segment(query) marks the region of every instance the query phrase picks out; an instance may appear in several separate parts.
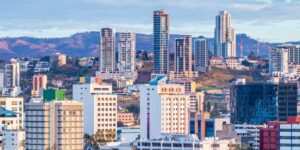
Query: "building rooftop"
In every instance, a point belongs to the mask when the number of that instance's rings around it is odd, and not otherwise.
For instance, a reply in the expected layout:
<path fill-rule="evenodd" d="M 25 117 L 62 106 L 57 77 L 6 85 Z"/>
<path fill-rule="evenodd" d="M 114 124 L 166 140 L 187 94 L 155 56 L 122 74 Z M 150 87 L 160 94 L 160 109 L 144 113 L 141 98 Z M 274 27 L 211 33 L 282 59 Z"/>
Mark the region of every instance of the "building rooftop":
<path fill-rule="evenodd" d="M 8 110 L 2 109 L 4 110 L 0 110 L 0 117 L 16 117 L 16 116 L 18 113 Z"/>
<path fill-rule="evenodd" d="M 158 85 L 159 81 L 167 76 L 164 75 L 159 75 L 157 76 L 150 81 L 149 84 L 152 85 Z"/>

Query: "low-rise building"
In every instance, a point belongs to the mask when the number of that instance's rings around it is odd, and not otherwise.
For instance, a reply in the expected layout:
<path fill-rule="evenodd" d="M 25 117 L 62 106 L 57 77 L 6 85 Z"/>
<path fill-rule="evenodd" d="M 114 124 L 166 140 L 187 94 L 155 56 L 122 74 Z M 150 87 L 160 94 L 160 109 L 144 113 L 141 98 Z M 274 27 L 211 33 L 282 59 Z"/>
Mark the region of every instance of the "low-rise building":
<path fill-rule="evenodd" d="M 25 150 L 25 130 L 21 129 L 23 130 L 11 129 L 13 130 L 5 130 L 2 132 L 3 138 L 3 150 Z"/>
<path fill-rule="evenodd" d="M 121 122 L 125 125 L 129 126 L 134 124 L 134 120 L 133 113 L 120 113 L 119 111 L 117 119 L 119 123 L 120 122 Z"/>
<path fill-rule="evenodd" d="M 36 65 L 34 69 L 34 72 L 37 73 L 41 73 L 50 71 L 50 67 L 49 62 L 45 61 L 39 61 Z"/>

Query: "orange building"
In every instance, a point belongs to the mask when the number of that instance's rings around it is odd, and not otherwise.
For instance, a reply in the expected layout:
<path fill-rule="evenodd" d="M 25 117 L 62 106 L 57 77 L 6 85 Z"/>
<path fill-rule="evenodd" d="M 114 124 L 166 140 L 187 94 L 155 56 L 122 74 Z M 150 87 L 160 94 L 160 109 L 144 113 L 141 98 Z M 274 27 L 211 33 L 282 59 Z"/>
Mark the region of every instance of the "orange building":
<path fill-rule="evenodd" d="M 121 122 L 125 125 L 133 125 L 134 124 L 134 120 L 133 113 L 118 113 L 118 119 L 117 117 L 118 122 Z"/>

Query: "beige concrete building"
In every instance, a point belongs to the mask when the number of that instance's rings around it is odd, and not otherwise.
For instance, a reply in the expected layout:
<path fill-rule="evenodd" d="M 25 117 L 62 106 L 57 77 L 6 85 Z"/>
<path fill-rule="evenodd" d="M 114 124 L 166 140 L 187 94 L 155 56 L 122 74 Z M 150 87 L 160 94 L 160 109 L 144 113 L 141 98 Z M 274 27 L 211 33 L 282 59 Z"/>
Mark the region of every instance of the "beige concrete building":
<path fill-rule="evenodd" d="M 16 113 L 16 120 L 12 125 L 17 127 L 12 129 L 22 129 L 23 127 L 23 122 L 24 118 L 23 113 L 24 109 L 23 108 L 23 97 L 0 97 L 0 107 L 3 107 L 4 109 L 12 111 Z"/>
<path fill-rule="evenodd" d="M 133 125 L 134 124 L 134 120 L 133 113 L 123 113 L 119 112 L 118 115 L 117 119 L 119 123 L 120 122 L 121 122 L 125 125 Z"/>
<path fill-rule="evenodd" d="M 57 53 L 55 55 L 56 57 L 57 65 L 60 66 L 67 64 L 67 56 L 65 54 Z"/>
<path fill-rule="evenodd" d="M 36 102 L 38 103 L 31 102 L 25 104 L 26 112 L 26 149 L 49 149 L 72 150 L 83 150 L 83 105 L 81 102 L 71 101 L 51 101 L 49 102 Z"/>

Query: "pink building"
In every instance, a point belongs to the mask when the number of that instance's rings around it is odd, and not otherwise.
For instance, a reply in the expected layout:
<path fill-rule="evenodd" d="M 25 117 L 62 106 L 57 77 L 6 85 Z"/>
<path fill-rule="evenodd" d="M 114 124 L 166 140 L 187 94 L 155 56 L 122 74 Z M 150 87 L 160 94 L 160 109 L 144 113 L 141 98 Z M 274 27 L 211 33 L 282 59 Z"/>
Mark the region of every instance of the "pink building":
<path fill-rule="evenodd" d="M 37 74 L 33 76 L 33 82 L 32 80 L 33 85 L 32 90 L 32 96 L 35 97 L 39 97 L 40 95 L 40 90 L 45 89 L 47 86 L 47 76 L 43 74 Z"/>

